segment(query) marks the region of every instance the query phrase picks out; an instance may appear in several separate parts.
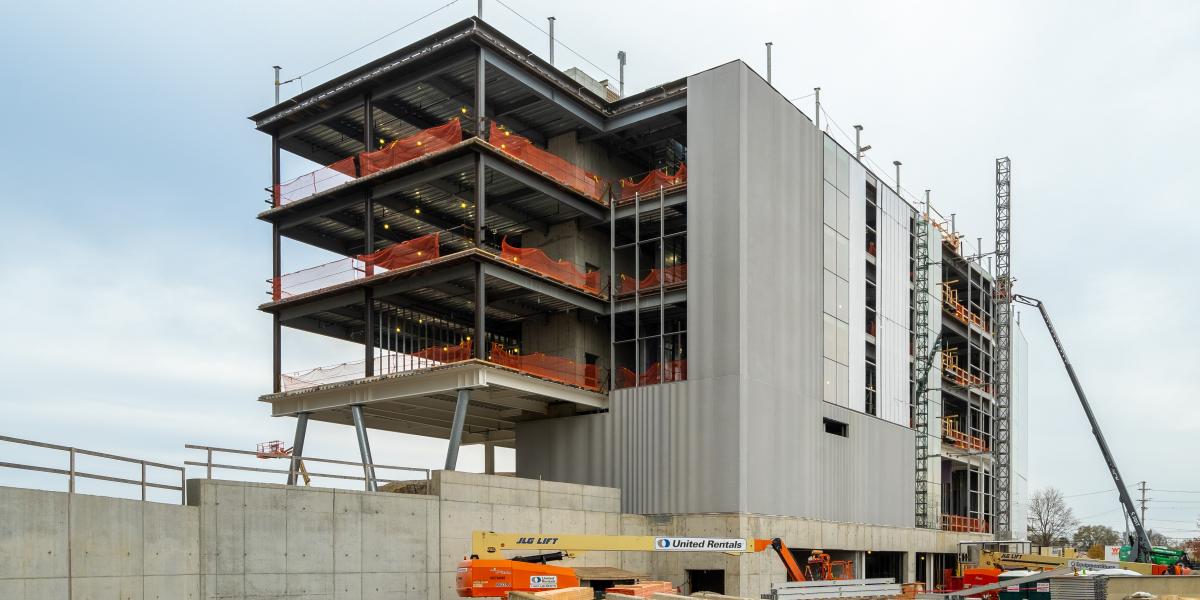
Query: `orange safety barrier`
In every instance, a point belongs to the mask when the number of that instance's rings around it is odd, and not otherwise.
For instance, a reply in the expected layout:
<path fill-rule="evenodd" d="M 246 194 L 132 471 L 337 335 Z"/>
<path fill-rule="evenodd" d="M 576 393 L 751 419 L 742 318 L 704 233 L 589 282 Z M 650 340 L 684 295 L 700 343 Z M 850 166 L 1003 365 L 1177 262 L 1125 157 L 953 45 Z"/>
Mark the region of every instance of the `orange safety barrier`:
<path fill-rule="evenodd" d="M 463 361 L 472 358 L 473 342 L 468 339 L 456 345 L 437 345 L 429 347 L 413 353 L 412 356 L 421 359 L 433 361 L 440 363 L 449 363 Z"/>
<path fill-rule="evenodd" d="M 956 426 L 957 422 L 956 418 L 952 416 L 943 417 L 943 437 L 951 442 L 955 446 L 965 450 L 976 452 L 987 452 L 989 449 L 983 438 L 971 435 L 958 430 Z"/>
<path fill-rule="evenodd" d="M 686 186 L 687 178 L 686 164 L 680 164 L 675 174 L 668 174 L 666 168 L 653 170 L 635 181 L 633 177 L 622 178 L 620 182 L 622 202 L 632 199 L 636 196 L 644 196 L 648 194 L 658 193 L 660 189 L 664 191 L 672 191 Z"/>
<path fill-rule="evenodd" d="M 429 153 L 447 148 L 462 140 L 461 124 L 455 117 L 445 124 L 424 130 L 412 135 L 392 142 L 380 150 L 352 155 L 317 170 L 276 186 L 273 195 L 273 205 L 278 207 L 308 197 L 361 177 L 408 161 Z"/>
<path fill-rule="evenodd" d="M 600 294 L 600 271 L 593 271 L 585 273 L 568 261 L 550 259 L 542 250 L 535 248 L 522 248 L 511 246 L 505 237 L 502 241 L 501 258 L 530 269 L 561 282 L 593 294 Z"/>
<path fill-rule="evenodd" d="M 953 288 L 947 283 L 943 283 L 943 307 L 945 311 L 950 313 L 958 320 L 966 325 L 974 324 L 983 329 L 987 330 L 987 323 L 981 316 L 971 311 L 958 300 L 958 291 Z"/>
<path fill-rule="evenodd" d="M 607 205 L 604 199 L 605 184 L 598 176 L 585 170 L 560 157 L 538 147 L 530 140 L 499 126 L 493 121 L 490 126 L 488 142 L 509 155 L 525 163 L 534 169 L 594 200 L 602 204 Z"/>
<path fill-rule="evenodd" d="M 651 269 L 647 276 L 639 282 L 632 277 L 624 274 L 619 275 L 619 295 L 633 294 L 635 291 L 656 288 L 661 284 L 669 287 L 676 284 L 685 283 L 687 279 L 687 264 L 669 266 L 663 270 Z"/>
<path fill-rule="evenodd" d="M 371 152 L 365 152 L 359 155 L 360 176 L 365 176 L 409 161 L 434 151 L 446 149 L 462 140 L 462 131 L 459 118 L 453 118 L 445 124 L 424 130 L 410 136 L 392 141 L 379 150 Z"/>
<path fill-rule="evenodd" d="M 687 362 L 685 358 L 680 360 L 667 361 L 660 380 L 660 368 L 662 364 L 658 362 L 653 363 L 645 370 L 640 375 L 625 367 L 621 367 L 618 372 L 616 386 L 622 388 L 650 385 L 666 382 L 683 381 L 687 379 Z"/>
<path fill-rule="evenodd" d="M 373 274 L 373 268 L 378 267 L 388 270 L 398 269 L 434 259 L 440 257 L 439 233 L 435 232 L 431 234 L 394 244 L 368 255 L 359 255 L 358 259 L 366 265 L 368 275 Z"/>
<path fill-rule="evenodd" d="M 986 533 L 990 530 L 986 520 L 954 515 L 943 515 L 942 520 L 943 530 L 958 532 L 967 532 Z"/>
<path fill-rule="evenodd" d="M 565 358 L 538 353 L 523 355 L 505 350 L 501 344 L 493 342 L 489 358 L 490 362 L 550 380 L 597 391 L 600 389 L 596 365 L 582 365 Z"/>
<path fill-rule="evenodd" d="M 942 369 L 945 376 L 964 388 L 974 388 L 982 390 L 987 393 L 991 393 L 991 386 L 980 377 L 972 374 L 958 365 L 957 356 L 954 352 L 950 351 L 942 352 Z"/>

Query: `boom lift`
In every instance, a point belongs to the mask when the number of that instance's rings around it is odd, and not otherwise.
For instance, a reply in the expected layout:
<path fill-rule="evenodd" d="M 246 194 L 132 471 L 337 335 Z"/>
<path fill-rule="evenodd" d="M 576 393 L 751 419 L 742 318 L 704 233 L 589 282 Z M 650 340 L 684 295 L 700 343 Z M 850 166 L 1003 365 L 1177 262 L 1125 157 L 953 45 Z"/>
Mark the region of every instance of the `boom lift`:
<path fill-rule="evenodd" d="M 1037 308 L 1057 349 L 1113 479 L 1126 517 L 1132 525 L 1130 561 L 1122 561 L 1120 566 L 1148 574 L 1181 574 L 1195 568 L 1184 554 L 1164 548 L 1154 548 L 1130 497 L 1116 463 L 1088 401 L 1078 378 L 1053 325 L 1044 303 L 1038 299 L 1013 293 L 1012 301 Z M 1071 557 L 1062 557 L 983 551 L 980 555 L 978 566 L 1000 568 L 1053 568 L 1070 562 Z"/>
<path fill-rule="evenodd" d="M 476 531 L 472 535 L 471 557 L 458 563 L 456 586 L 459 597 L 506 597 L 511 591 L 540 591 L 579 586 L 579 578 L 572 568 L 545 564 L 571 557 L 587 551 L 700 552 L 716 552 L 735 555 L 773 549 L 784 564 L 788 581 L 849 578 L 853 570 L 851 561 L 831 561 L 829 555 L 818 550 L 813 550 L 805 568 L 800 567 L 785 544 L 779 538 L 769 539 L 661 537 L 652 536 L 516 534 Z M 502 551 L 527 551 L 535 554 L 506 558 Z M 842 569 L 841 577 L 835 576 L 835 569 L 839 565 Z"/>

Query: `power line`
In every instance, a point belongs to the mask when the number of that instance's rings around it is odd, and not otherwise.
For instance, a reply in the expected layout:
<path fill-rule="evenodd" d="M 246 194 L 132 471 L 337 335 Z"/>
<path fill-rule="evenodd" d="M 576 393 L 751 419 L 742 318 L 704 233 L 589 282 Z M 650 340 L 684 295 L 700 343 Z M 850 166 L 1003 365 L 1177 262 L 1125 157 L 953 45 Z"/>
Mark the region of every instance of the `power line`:
<path fill-rule="evenodd" d="M 560 46 L 566 49 L 602 73 L 606 75 L 612 80 L 617 80 L 618 78 L 609 73 L 591 61 L 586 57 L 565 44 L 555 37 L 555 43 Z M 539 31 L 544 34 L 549 35 L 548 32 L 501 0 L 496 0 L 496 2 Z"/>
<path fill-rule="evenodd" d="M 1115 487 L 1110 489 L 1096 491 L 1077 494 L 1068 495 L 1064 495 L 1063 498 L 1070 498 L 1086 496 L 1104 493 L 1110 493 L 1116 491 Z"/>
<path fill-rule="evenodd" d="M 451 0 L 451 1 L 398 28 L 387 33 L 382 36 L 348 52 L 322 65 L 312 69 L 284 83 L 300 79 L 350 56 L 423 20 L 459 2 L 461 0 Z"/>

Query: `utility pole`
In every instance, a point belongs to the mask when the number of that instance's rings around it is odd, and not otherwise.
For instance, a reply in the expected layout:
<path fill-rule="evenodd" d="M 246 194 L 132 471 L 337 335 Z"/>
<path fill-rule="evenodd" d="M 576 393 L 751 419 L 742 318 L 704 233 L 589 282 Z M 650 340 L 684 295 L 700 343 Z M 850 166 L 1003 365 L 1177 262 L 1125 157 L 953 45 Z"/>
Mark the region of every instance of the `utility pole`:
<path fill-rule="evenodd" d="M 1144 527 L 1145 523 L 1145 514 L 1147 501 L 1150 500 L 1146 497 L 1147 487 L 1147 481 L 1142 481 L 1138 484 L 1141 494 L 1140 503 L 1141 519 Z"/>

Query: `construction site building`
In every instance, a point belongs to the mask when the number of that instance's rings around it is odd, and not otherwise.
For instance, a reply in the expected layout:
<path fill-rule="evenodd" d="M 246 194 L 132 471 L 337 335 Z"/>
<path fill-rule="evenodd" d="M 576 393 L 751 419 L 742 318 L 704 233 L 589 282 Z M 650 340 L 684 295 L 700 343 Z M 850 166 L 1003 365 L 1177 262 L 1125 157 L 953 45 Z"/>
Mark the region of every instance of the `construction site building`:
<path fill-rule="evenodd" d="M 483 444 L 491 473 L 495 446 L 516 448 L 516 477 L 620 488 L 622 511 L 678 520 L 705 514 L 703 536 L 784 537 L 792 548 L 806 549 L 805 527 L 847 528 L 844 544 L 823 548 L 838 558 L 855 560 L 860 575 L 932 582 L 952 563 L 957 540 L 991 538 L 995 510 L 992 441 L 994 429 L 992 275 L 979 251 L 968 252 L 953 224 L 905 198 L 747 65 L 738 60 L 625 97 L 576 69 L 563 72 L 477 18 L 472 17 L 250 117 L 272 140 L 272 183 L 261 219 L 272 226 L 273 269 L 262 310 L 274 317 L 273 391 L 261 397 L 275 416 L 297 418 L 296 453 L 300 454 L 309 419 L 354 425 L 364 462 L 371 462 L 368 429 L 448 439 L 447 469 L 454 469 L 460 444 Z M 286 374 L 282 367 L 283 327 L 361 344 L 359 360 Z M 1022 359 L 1013 354 L 1012 480 L 1023 480 Z M 340 259 L 286 274 L 281 259 L 283 237 L 339 255 Z M 678 567 L 730 580 L 724 591 L 737 594 L 737 557 L 678 556 Z M 1024 534 L 1022 485 L 1011 483 L 1011 534 Z M 324 167 L 283 174 L 283 151 Z M 934 354 L 926 386 L 919 386 L 920 348 Z M 882 535 L 910 551 L 875 552 L 870 541 Z"/>

